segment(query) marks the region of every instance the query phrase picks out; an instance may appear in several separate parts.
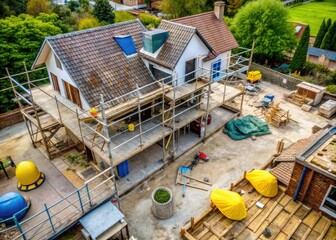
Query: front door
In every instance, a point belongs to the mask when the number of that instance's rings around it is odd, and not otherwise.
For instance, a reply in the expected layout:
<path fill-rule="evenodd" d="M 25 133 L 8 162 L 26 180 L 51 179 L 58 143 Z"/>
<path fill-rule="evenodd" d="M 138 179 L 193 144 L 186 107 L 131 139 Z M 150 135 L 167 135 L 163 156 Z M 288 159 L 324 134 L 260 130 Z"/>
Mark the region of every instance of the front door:
<path fill-rule="evenodd" d="M 196 66 L 195 68 L 196 59 L 191 59 L 193 60 L 186 61 L 185 72 L 185 82 L 191 82 L 195 77 L 195 70 Z"/>

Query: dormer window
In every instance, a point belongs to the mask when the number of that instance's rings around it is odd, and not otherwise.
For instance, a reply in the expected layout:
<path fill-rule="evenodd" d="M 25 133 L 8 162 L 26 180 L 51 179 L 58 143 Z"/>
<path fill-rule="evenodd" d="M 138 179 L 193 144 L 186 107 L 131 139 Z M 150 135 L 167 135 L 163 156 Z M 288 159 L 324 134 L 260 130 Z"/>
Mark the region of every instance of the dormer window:
<path fill-rule="evenodd" d="M 60 61 L 56 55 L 54 55 L 55 61 L 57 67 L 62 70 L 62 66 Z"/>
<path fill-rule="evenodd" d="M 125 56 L 129 57 L 136 54 L 137 53 L 136 48 L 134 42 L 132 38 L 132 36 L 128 35 L 124 36 L 115 36 L 113 37 L 116 42 L 125 55 Z"/>

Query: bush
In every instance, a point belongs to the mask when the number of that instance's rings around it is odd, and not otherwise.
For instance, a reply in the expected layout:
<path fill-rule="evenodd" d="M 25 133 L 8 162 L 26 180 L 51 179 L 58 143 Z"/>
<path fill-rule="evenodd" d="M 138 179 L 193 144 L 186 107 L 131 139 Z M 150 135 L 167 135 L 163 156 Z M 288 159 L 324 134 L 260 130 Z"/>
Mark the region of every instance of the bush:
<path fill-rule="evenodd" d="M 158 192 L 157 190 L 154 196 L 154 200 L 159 203 L 165 203 L 169 201 L 170 197 L 170 196 L 169 192 L 163 189 L 159 189 Z"/>
<path fill-rule="evenodd" d="M 155 27 L 153 28 L 157 28 L 161 22 L 162 20 L 162 19 L 155 16 L 151 15 L 148 13 L 141 13 L 140 15 L 139 13 L 139 18 L 143 25 L 147 28 L 149 29 Z"/>
<path fill-rule="evenodd" d="M 129 12 L 123 11 L 116 11 L 114 12 L 115 16 L 115 23 L 123 22 L 135 19 L 135 17 L 131 14 Z"/>
<path fill-rule="evenodd" d="M 326 89 L 329 93 L 336 94 L 336 85 L 330 85 L 329 86 L 328 85 Z"/>
<path fill-rule="evenodd" d="M 80 30 L 82 30 L 90 28 L 98 27 L 99 25 L 99 23 L 97 19 L 96 18 L 92 18 L 88 17 L 87 18 L 83 18 L 79 21 L 78 28 Z"/>

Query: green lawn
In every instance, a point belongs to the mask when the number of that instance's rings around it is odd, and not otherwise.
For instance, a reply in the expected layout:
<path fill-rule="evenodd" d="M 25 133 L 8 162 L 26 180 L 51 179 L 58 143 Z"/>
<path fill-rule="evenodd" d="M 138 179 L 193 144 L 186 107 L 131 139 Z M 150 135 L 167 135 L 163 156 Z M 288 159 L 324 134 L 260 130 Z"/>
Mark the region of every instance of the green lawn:
<path fill-rule="evenodd" d="M 304 23 L 310 25 L 311 31 L 311 35 L 315 37 L 321 24 L 324 17 L 326 19 L 330 18 L 334 21 L 336 21 L 336 0 L 325 0 L 322 2 L 311 2 L 304 4 L 303 4 L 289 8 L 290 16 L 290 20 Z"/>

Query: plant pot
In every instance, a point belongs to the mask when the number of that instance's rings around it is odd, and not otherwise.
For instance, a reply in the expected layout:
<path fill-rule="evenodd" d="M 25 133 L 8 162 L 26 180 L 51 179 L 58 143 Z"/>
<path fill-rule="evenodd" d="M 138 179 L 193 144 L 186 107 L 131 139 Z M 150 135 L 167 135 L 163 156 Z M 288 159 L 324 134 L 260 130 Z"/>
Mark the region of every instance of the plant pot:
<path fill-rule="evenodd" d="M 173 196 L 172 192 L 169 188 L 163 187 L 157 187 L 152 193 L 152 211 L 155 217 L 159 219 L 166 219 L 170 217 L 174 214 L 174 209 Z M 165 192 L 169 193 L 169 197 L 167 201 L 161 203 L 156 200 L 155 197 L 158 191 L 167 191 Z"/>

